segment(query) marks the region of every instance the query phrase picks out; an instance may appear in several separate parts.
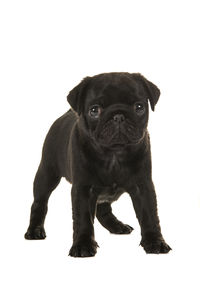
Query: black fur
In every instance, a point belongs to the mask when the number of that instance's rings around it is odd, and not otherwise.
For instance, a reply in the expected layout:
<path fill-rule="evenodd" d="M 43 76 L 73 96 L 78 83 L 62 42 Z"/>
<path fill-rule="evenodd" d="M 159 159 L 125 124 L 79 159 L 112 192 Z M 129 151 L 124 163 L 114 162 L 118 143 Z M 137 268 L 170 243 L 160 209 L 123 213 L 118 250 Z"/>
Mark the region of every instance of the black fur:
<path fill-rule="evenodd" d="M 152 83 L 139 74 L 119 73 L 106 73 L 91 77 L 87 77 L 68 94 L 68 101 L 72 108 L 52 125 L 44 143 L 42 158 L 34 182 L 34 200 L 31 210 L 30 225 L 25 235 L 25 239 L 45 239 L 44 224 L 49 196 L 59 183 L 61 177 L 65 177 L 72 185 L 71 193 L 72 197 L 73 221 L 73 243 L 69 255 L 76 257 L 83 257 L 94 256 L 98 245 L 95 240 L 93 223 L 95 215 L 103 226 L 112 233 L 119 234 L 128 234 L 134 229 L 130 226 L 122 223 L 113 215 L 111 207 L 112 202 L 118 199 L 122 193 L 128 192 L 131 197 L 133 204 L 141 229 L 142 238 L 141 243 L 147 253 L 167 253 L 171 249 L 165 242 L 162 236 L 158 218 L 156 196 L 151 174 L 151 159 L 149 135 L 147 130 L 148 116 L 148 99 L 153 111 L 160 95 L 159 89 Z"/>

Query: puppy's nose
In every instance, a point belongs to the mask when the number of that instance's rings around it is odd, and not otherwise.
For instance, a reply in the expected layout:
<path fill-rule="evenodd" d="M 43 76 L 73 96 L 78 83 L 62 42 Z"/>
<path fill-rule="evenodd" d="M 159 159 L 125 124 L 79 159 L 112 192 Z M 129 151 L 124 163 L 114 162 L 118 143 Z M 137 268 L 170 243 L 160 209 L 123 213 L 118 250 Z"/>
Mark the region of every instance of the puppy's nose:
<path fill-rule="evenodd" d="M 125 119 L 124 115 L 122 114 L 116 114 L 116 116 L 115 114 L 113 118 L 115 122 L 120 123 L 124 121 Z"/>

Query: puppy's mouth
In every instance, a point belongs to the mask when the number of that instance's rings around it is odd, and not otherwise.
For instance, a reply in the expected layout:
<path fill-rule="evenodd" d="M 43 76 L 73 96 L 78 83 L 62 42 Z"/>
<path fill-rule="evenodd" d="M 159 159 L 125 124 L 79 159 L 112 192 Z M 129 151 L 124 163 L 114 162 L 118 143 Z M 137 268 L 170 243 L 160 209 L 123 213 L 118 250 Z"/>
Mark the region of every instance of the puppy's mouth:
<path fill-rule="evenodd" d="M 136 144 L 141 140 L 141 136 L 138 134 L 136 129 L 131 123 L 127 122 L 126 122 L 121 125 L 116 126 L 113 122 L 107 122 L 103 127 L 97 138 L 100 144 L 104 147 L 112 149 L 122 149 L 127 146 L 131 144 Z"/>
<path fill-rule="evenodd" d="M 129 140 L 126 135 L 119 131 L 118 133 L 114 134 L 110 141 L 108 142 L 107 146 L 111 148 L 122 148 L 129 143 Z"/>

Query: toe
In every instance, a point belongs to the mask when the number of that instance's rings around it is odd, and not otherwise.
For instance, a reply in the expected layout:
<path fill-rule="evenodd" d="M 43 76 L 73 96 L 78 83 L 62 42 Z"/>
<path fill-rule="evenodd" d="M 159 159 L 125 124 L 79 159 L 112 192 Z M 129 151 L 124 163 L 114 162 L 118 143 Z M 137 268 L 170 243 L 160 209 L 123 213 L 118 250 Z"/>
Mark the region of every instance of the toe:
<path fill-rule="evenodd" d="M 114 234 L 130 234 L 132 232 L 133 228 L 130 226 L 126 224 L 120 223 L 115 224 L 111 230 L 110 228 L 110 232 Z"/>
<path fill-rule="evenodd" d="M 25 239 L 32 240 L 45 239 L 46 235 L 44 228 L 38 227 L 33 229 L 28 229 L 28 230 L 25 234 L 25 236 L 24 234 Z"/>
<path fill-rule="evenodd" d="M 96 248 L 99 247 L 97 243 L 94 240 L 92 244 L 91 242 L 91 245 L 86 244 L 82 244 L 74 245 L 72 246 L 69 252 L 69 256 L 76 257 L 90 257 L 95 256 L 96 252 Z"/>
<path fill-rule="evenodd" d="M 161 249 L 160 253 L 167 253 L 171 250 L 172 250 L 170 246 L 165 243 L 162 243 L 161 245 Z"/>
<path fill-rule="evenodd" d="M 150 254 L 154 254 L 167 253 L 172 249 L 164 242 L 166 241 L 160 240 L 156 241 L 150 242 L 144 242 L 143 240 L 142 245 L 143 247 L 146 252 L 146 253 Z"/>

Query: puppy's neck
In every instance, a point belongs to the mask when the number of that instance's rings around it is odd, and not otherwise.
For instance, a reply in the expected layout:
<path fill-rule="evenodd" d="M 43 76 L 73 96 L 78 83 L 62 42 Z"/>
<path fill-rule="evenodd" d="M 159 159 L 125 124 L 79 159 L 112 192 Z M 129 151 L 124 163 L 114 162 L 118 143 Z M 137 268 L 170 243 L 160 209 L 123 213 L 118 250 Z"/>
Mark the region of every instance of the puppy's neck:
<path fill-rule="evenodd" d="M 115 171 L 119 171 L 121 167 L 120 161 L 118 156 L 117 155 L 113 153 L 110 158 L 107 162 L 107 168 L 109 172 Z"/>

